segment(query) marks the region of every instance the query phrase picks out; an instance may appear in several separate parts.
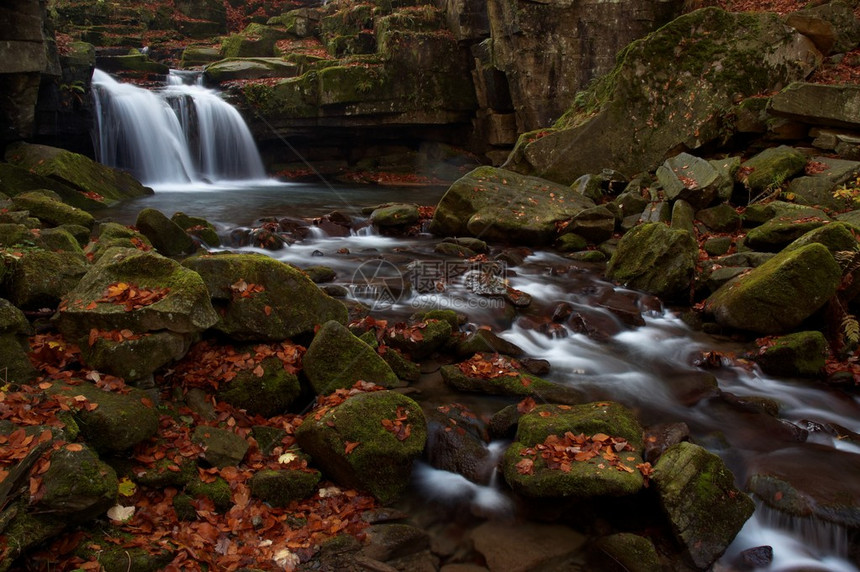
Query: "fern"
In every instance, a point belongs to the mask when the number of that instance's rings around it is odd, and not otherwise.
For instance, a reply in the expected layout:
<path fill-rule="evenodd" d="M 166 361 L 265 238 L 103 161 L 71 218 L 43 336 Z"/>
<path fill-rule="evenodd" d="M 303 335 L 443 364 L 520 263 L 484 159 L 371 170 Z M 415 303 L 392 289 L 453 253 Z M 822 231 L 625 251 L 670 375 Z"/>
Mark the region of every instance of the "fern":
<path fill-rule="evenodd" d="M 843 317 L 840 325 L 842 339 L 844 344 L 849 347 L 853 347 L 860 343 L 860 324 L 854 315 L 846 313 Z"/>

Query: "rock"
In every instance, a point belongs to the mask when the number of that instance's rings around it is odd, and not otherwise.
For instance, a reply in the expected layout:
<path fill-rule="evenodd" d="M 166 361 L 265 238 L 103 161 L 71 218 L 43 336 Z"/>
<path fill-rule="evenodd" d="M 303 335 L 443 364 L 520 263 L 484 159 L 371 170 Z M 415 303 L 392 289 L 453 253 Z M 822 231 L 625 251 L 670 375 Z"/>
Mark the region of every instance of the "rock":
<path fill-rule="evenodd" d="M 750 191 L 754 198 L 764 193 L 772 191 L 778 188 L 787 180 L 802 172 L 807 162 L 807 157 L 800 151 L 784 145 L 766 149 L 742 163 L 741 168 L 745 175 L 741 176 L 741 181 Z"/>
<path fill-rule="evenodd" d="M 50 198 L 39 191 L 31 191 L 16 195 L 12 200 L 17 209 L 29 211 L 31 216 L 38 218 L 45 226 L 54 227 L 66 224 L 74 224 L 91 229 L 94 225 L 94 218 L 87 212 L 64 203 L 57 199 Z"/>
<path fill-rule="evenodd" d="M 3 378 L 7 384 L 9 382 L 21 384 L 26 383 L 35 378 L 37 373 L 27 355 L 29 348 L 26 337 L 32 334 L 32 328 L 22 312 L 6 299 L 0 298 L 0 355 L 4 355 Z"/>
<path fill-rule="evenodd" d="M 399 379 L 406 382 L 414 382 L 419 380 L 421 375 L 420 368 L 417 364 L 408 359 L 398 350 L 394 348 L 386 347 L 380 354 L 380 355 Z"/>
<path fill-rule="evenodd" d="M 438 406 L 427 413 L 427 423 L 428 437 L 425 455 L 428 463 L 434 468 L 459 474 L 476 483 L 488 485 L 495 470 L 495 460 L 487 447 L 487 432 L 474 413 L 461 404 L 455 403 Z"/>
<path fill-rule="evenodd" d="M 430 356 L 450 339 L 452 332 L 451 324 L 447 320 L 429 319 L 428 320 L 411 325 L 402 330 L 395 329 L 392 335 L 384 339 L 387 344 L 399 350 L 414 360 L 420 360 Z"/>
<path fill-rule="evenodd" d="M 820 376 L 825 364 L 825 359 L 828 352 L 828 344 L 823 334 L 817 331 L 795 333 L 780 337 L 775 340 L 754 358 L 765 373 L 778 376 L 785 376 L 816 377 Z"/>
<path fill-rule="evenodd" d="M 286 507 L 292 502 L 306 498 L 314 493 L 320 480 L 321 474 L 315 470 L 278 470 L 264 469 L 254 473 L 249 483 L 251 494 L 274 507 Z"/>
<path fill-rule="evenodd" d="M 243 80 L 251 80 L 265 78 L 290 78 L 299 75 L 299 66 L 292 62 L 288 62 L 281 58 L 271 57 L 228 57 L 207 65 L 204 70 L 204 80 L 208 85 L 217 84 L 228 81 Z"/>
<path fill-rule="evenodd" d="M 320 395 L 326 395 L 337 389 L 348 389 L 360 380 L 390 388 L 400 386 L 400 381 L 386 362 L 371 347 L 351 333 L 347 328 L 337 321 L 332 320 L 325 323 L 318 331 L 302 359 L 303 370 L 315 392 Z"/>
<path fill-rule="evenodd" d="M 249 447 L 248 443 L 244 438 L 230 430 L 207 426 L 197 426 L 191 436 L 192 442 L 199 443 L 204 448 L 203 459 L 211 465 L 220 468 L 236 466 L 242 461 Z"/>
<path fill-rule="evenodd" d="M 262 375 L 258 375 L 253 371 L 240 371 L 229 383 L 221 385 L 216 394 L 218 400 L 223 401 L 241 409 L 246 410 L 248 414 L 269 417 L 285 413 L 287 409 L 301 393 L 301 387 L 297 376 L 284 368 L 284 365 L 278 357 L 269 357 L 261 361 L 259 365 L 262 369 Z"/>
<path fill-rule="evenodd" d="M 217 233 L 217 229 L 205 219 L 200 217 L 189 216 L 182 212 L 177 212 L 172 215 L 170 220 L 176 224 L 187 233 L 200 239 L 206 245 L 212 247 L 216 247 L 221 245 L 221 240 Z"/>
<path fill-rule="evenodd" d="M 392 524 L 373 524 L 365 530 L 367 537 L 367 543 L 361 551 L 364 556 L 382 562 L 391 560 L 416 553 L 429 547 L 430 543 L 429 535 L 425 531 L 407 524 L 392 523 Z"/>
<path fill-rule="evenodd" d="M 97 56 L 96 61 L 98 68 L 108 73 L 118 73 L 122 75 L 145 78 L 150 75 L 167 75 L 169 72 L 169 66 L 151 59 L 147 55 L 136 50 L 131 50 L 131 53 L 123 55 Z"/>
<path fill-rule="evenodd" d="M 286 33 L 276 28 L 255 23 L 251 23 L 240 33 L 221 38 L 221 55 L 225 58 L 254 57 L 270 57 L 274 56 L 275 43 L 279 40 L 289 37 Z"/>
<path fill-rule="evenodd" d="M 587 248 L 587 242 L 585 238 L 573 233 L 567 233 L 560 236 L 555 242 L 553 246 L 562 253 L 581 251 Z"/>
<path fill-rule="evenodd" d="M 760 546 L 742 551 L 735 560 L 734 564 L 742 570 L 752 570 L 769 567 L 773 560 L 773 548 L 770 546 Z"/>
<path fill-rule="evenodd" d="M 245 341 L 281 341 L 303 333 L 311 333 L 316 325 L 332 320 L 346 323 L 347 311 L 343 304 L 327 295 L 299 270 L 261 254 L 227 254 L 207 255 L 186 259 L 182 265 L 200 274 L 208 289 L 214 306 L 220 311 L 220 319 L 214 328 L 236 340 Z"/>
<path fill-rule="evenodd" d="M 96 193 L 106 205 L 119 200 L 152 194 L 152 190 L 143 186 L 129 175 L 124 172 L 107 167 L 93 161 L 84 156 L 61 149 L 40 145 L 17 143 L 6 148 L 6 160 L 23 168 L 32 170 L 36 174 L 51 178 L 82 193 Z"/>
<path fill-rule="evenodd" d="M 702 243 L 702 247 L 707 254 L 711 257 L 716 257 L 724 255 L 730 250 L 733 243 L 732 237 L 728 236 L 716 237 L 707 239 Z"/>
<path fill-rule="evenodd" d="M 63 297 L 73 290 L 88 271 L 87 258 L 71 253 L 58 253 L 41 250 L 22 251 L 22 256 L 14 261 L 2 281 L 2 293 L 15 305 L 24 310 L 37 310 L 41 308 L 55 308 Z"/>
<path fill-rule="evenodd" d="M 185 68 L 208 64 L 217 61 L 221 59 L 220 50 L 215 48 L 195 46 L 187 46 L 182 52 L 180 63 L 180 67 Z"/>
<path fill-rule="evenodd" d="M 608 572 L 648 572 L 661 569 L 660 561 L 656 550 L 652 542 L 645 537 L 630 533 L 618 533 L 602 537 L 595 542 L 593 548 L 596 555 L 590 562 L 595 569 Z"/>
<path fill-rule="evenodd" d="M 42 496 L 35 504 L 35 510 L 59 514 L 67 523 L 81 523 L 101 515 L 116 503 L 119 482 L 114 469 L 100 460 L 96 454 L 86 445 L 77 445 L 81 450 L 70 450 L 67 445 L 52 453 L 50 467 L 41 477 L 44 490 Z"/>
<path fill-rule="evenodd" d="M 656 176 L 663 188 L 666 198 L 671 201 L 684 200 L 695 208 L 700 209 L 708 207 L 717 197 L 719 187 L 722 182 L 719 171 L 712 164 L 705 160 L 686 153 L 682 153 L 665 161 L 656 171 Z"/>
<path fill-rule="evenodd" d="M 616 222 L 614 214 L 605 206 L 597 206 L 585 209 L 573 217 L 565 229 L 565 232 L 570 232 L 582 237 L 591 243 L 598 244 L 608 240 L 614 234 Z"/>
<path fill-rule="evenodd" d="M 378 227 L 385 229 L 390 228 L 401 228 L 410 226 L 416 224 L 420 217 L 417 205 L 411 204 L 393 204 L 378 207 L 371 213 L 370 218 L 371 223 Z"/>
<path fill-rule="evenodd" d="M 837 292 L 843 272 L 825 246 L 818 244 L 810 244 L 796 250 L 778 254 L 767 262 L 721 287 L 705 301 L 705 311 L 714 316 L 717 322 L 722 325 L 769 335 L 790 331 L 824 305 Z"/>
<path fill-rule="evenodd" d="M 532 499 L 558 499 L 565 498 L 582 499 L 598 497 L 617 497 L 635 494 L 643 488 L 645 481 L 636 466 L 642 463 L 642 429 L 629 410 L 615 403 L 603 402 L 571 406 L 540 405 L 520 418 L 515 440 L 504 454 L 503 467 L 505 479 L 516 493 Z M 574 437 L 581 435 L 586 439 L 601 434 L 607 441 L 616 438 L 627 442 L 631 448 L 618 451 L 619 458 L 614 464 L 599 455 L 577 461 L 571 455 L 567 462 L 568 470 L 561 466 L 550 466 L 540 453 L 535 453 L 535 447 L 553 438 L 563 447 L 568 433 Z M 523 460 L 533 461 L 524 469 Z"/>
<path fill-rule="evenodd" d="M 74 417 L 88 445 L 101 453 L 115 453 L 128 450 L 155 435 L 159 424 L 159 415 L 152 405 L 144 405 L 144 400 L 148 402 L 147 394 L 138 389 L 128 387 L 126 393 L 104 391 L 86 380 L 78 385 L 61 385 L 56 383 L 47 391 L 51 395 L 61 396 L 72 403 L 77 396 L 83 396 L 88 404 L 98 404 L 94 408 L 78 405 L 74 413 Z"/>
<path fill-rule="evenodd" d="M 522 572 L 551 569 L 579 551 L 586 542 L 586 538 L 580 533 L 566 526 L 531 522 L 514 524 L 495 521 L 486 521 L 472 531 L 471 538 L 477 551 L 483 555 L 491 572 Z"/>
<path fill-rule="evenodd" d="M 105 332 L 106 336 L 94 337 L 93 341 L 81 347 L 81 353 L 87 365 L 94 369 L 120 377 L 131 383 L 146 380 L 159 368 L 180 359 L 187 353 L 194 338 L 194 334 L 165 331 L 158 331 L 135 334 L 132 330 L 124 329 L 132 333 L 127 337 L 122 335 L 119 331 Z"/>
<path fill-rule="evenodd" d="M 644 433 L 644 451 L 643 458 L 653 465 L 668 448 L 683 441 L 688 441 L 690 437 L 690 431 L 686 423 L 680 422 L 675 422 L 671 423 L 663 423 L 647 427 Z"/>
<path fill-rule="evenodd" d="M 337 275 L 334 269 L 327 266 L 318 265 L 301 268 L 301 270 L 316 284 L 331 282 L 335 279 Z"/>
<path fill-rule="evenodd" d="M 463 373 L 456 365 L 446 365 L 441 368 L 442 379 L 449 386 L 459 391 L 474 393 L 483 393 L 491 395 L 501 395 L 517 397 L 526 397 L 531 396 L 552 402 L 565 403 L 577 403 L 581 401 L 582 395 L 578 390 L 553 383 L 528 373 L 522 372 L 515 375 L 500 375 L 489 379 L 481 376 L 470 376 Z M 484 361 L 499 359 L 493 356 L 483 355 Z"/>
<path fill-rule="evenodd" d="M 666 450 L 660 458 L 655 467 L 651 478 L 660 500 L 661 507 L 669 519 L 676 539 L 684 548 L 693 564 L 701 569 L 708 568 L 725 550 L 754 511 L 754 504 L 750 498 L 736 489 L 734 485 L 734 477 L 719 457 L 696 445 L 684 441 Z"/>
<path fill-rule="evenodd" d="M 776 217 L 753 229 L 748 232 L 744 243 L 750 248 L 761 251 L 778 252 L 790 243 L 804 235 L 826 224 L 828 220 L 804 220 L 800 222 L 780 217 Z"/>
<path fill-rule="evenodd" d="M 795 32 L 788 32 L 780 17 L 774 14 L 732 13 L 709 7 L 686 14 L 626 48 L 618 59 L 615 69 L 589 86 L 551 129 L 544 129 L 541 138 L 525 132 L 504 167 L 525 174 L 535 174 L 567 185 L 598 164 L 625 173 L 635 173 L 655 169 L 676 148 L 695 150 L 724 136 L 722 117 L 735 106 L 735 100 L 780 88 L 789 82 L 804 78 L 821 62 L 821 56 L 810 40 Z M 766 61 L 758 57 L 764 50 L 771 55 Z"/>
<path fill-rule="evenodd" d="M 484 254 L 489 253 L 489 248 L 486 242 L 477 238 L 469 237 L 448 237 L 443 239 L 443 243 L 449 243 L 466 248 L 476 253 L 482 253 Z"/>
<path fill-rule="evenodd" d="M 531 245 L 550 244 L 558 234 L 556 224 L 571 218 L 588 208 L 594 206 L 593 202 L 571 189 L 536 177 L 529 177 L 491 167 L 479 167 L 461 178 L 450 187 L 438 204 L 429 230 L 437 235 L 478 236 L 486 240 Z"/>
<path fill-rule="evenodd" d="M 90 243 L 85 250 L 86 252 L 94 262 L 98 261 L 105 252 L 113 247 L 132 248 L 136 248 L 143 251 L 148 251 L 153 248 L 149 239 L 139 232 L 128 227 L 112 222 L 106 222 L 100 224 L 97 230 L 97 239 Z"/>
<path fill-rule="evenodd" d="M 498 353 L 513 357 L 522 357 L 525 353 L 520 347 L 500 337 L 491 331 L 484 329 L 478 329 L 473 333 L 468 335 L 459 341 L 455 348 L 456 354 L 461 357 L 470 357 L 477 353 Z"/>
<path fill-rule="evenodd" d="M 728 204 L 723 203 L 713 207 L 700 210 L 696 212 L 695 217 L 712 231 L 717 232 L 735 232 L 741 228 L 741 218 L 735 209 Z"/>
<path fill-rule="evenodd" d="M 64 225 L 60 227 L 41 229 L 36 240 L 37 245 L 46 250 L 60 253 L 65 252 L 83 255 L 83 251 L 77 239 L 67 228 L 73 228 L 82 229 L 89 237 L 89 229 L 75 225 Z"/>
<path fill-rule="evenodd" d="M 147 237 L 160 254 L 167 256 L 178 256 L 191 253 L 195 248 L 194 242 L 184 229 L 156 209 L 146 208 L 139 212 L 135 225 L 143 235 Z"/>
<path fill-rule="evenodd" d="M 860 126 L 857 116 L 850 111 L 860 106 L 860 86 L 847 84 L 843 85 L 831 85 L 796 82 L 789 85 L 770 99 L 769 113 L 820 126 L 844 127 L 857 130 Z"/>
<path fill-rule="evenodd" d="M 471 258 L 478 254 L 474 251 L 463 246 L 452 243 L 444 242 L 440 242 L 435 245 L 434 250 L 435 253 L 448 257 L 455 258 L 462 258 L 466 259 Z"/>
<path fill-rule="evenodd" d="M 301 448 L 313 457 L 314 462 L 330 478 L 341 485 L 367 490 L 384 504 L 388 504 L 400 496 L 408 487 L 413 461 L 419 457 L 425 446 L 427 435 L 425 418 L 418 404 L 409 398 L 391 391 L 378 391 L 354 395 L 341 404 L 327 410 L 319 419 L 308 417 L 295 434 Z M 347 453 L 347 443 L 359 443 Z"/>
<path fill-rule="evenodd" d="M 671 218 L 670 228 L 677 230 L 682 230 L 687 232 L 694 236 L 696 231 L 694 220 L 694 209 L 687 201 L 680 199 L 673 204 Z"/>
<path fill-rule="evenodd" d="M 860 162 L 842 160 L 829 157 L 812 157 L 811 162 L 822 166 L 826 170 L 813 175 L 796 177 L 789 182 L 786 192 L 794 195 L 794 202 L 803 205 L 816 205 L 838 211 L 843 211 L 853 209 L 855 205 L 853 197 L 839 197 L 837 192 L 842 185 L 848 184 L 860 175 Z"/>
<path fill-rule="evenodd" d="M 227 481 L 220 476 L 216 476 L 214 481 L 209 482 L 205 482 L 199 478 L 195 478 L 188 483 L 185 488 L 185 493 L 191 497 L 196 498 L 205 498 L 211 500 L 217 510 L 226 512 L 233 506 L 231 488 Z M 197 514 L 193 504 L 189 503 L 190 512 L 188 520 L 197 520 Z M 233 464 L 230 460 L 227 465 L 219 465 L 222 466 L 233 466 L 239 462 Z M 177 495 L 174 500 L 174 506 L 176 502 L 182 495 Z"/>
<path fill-rule="evenodd" d="M 104 208 L 104 203 L 90 198 L 78 190 L 53 178 L 37 174 L 19 166 L 8 163 L 0 163 L 0 191 L 11 197 L 31 191 L 48 190 L 57 194 L 64 203 L 88 211 Z"/>
<path fill-rule="evenodd" d="M 665 299 L 678 299 L 688 294 L 698 255 L 698 246 L 691 234 L 685 231 L 671 229 L 661 223 L 647 223 L 636 227 L 623 236 L 615 253 L 609 261 L 606 272 L 607 278 L 621 283 L 630 288 L 641 290 Z"/>
<path fill-rule="evenodd" d="M 812 39 L 824 54 L 848 52 L 855 48 L 860 40 L 860 25 L 847 2 L 839 0 L 820 5 L 809 7 L 789 15 L 786 23 Z"/>

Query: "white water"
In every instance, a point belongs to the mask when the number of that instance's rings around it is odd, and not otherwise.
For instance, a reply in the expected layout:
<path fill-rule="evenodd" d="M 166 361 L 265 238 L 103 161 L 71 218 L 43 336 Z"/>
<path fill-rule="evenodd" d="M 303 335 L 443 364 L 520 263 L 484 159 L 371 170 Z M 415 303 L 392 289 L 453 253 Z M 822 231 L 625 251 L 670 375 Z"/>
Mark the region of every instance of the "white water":
<path fill-rule="evenodd" d="M 167 86 L 157 92 L 118 82 L 102 71 L 95 70 L 93 76 L 94 95 L 97 118 L 96 149 L 97 159 L 104 164 L 128 171 L 143 183 L 156 187 L 234 181 L 262 180 L 266 177 L 265 170 L 250 132 L 238 111 L 219 97 L 216 92 L 197 85 L 187 85 L 179 75 L 171 76 Z"/>

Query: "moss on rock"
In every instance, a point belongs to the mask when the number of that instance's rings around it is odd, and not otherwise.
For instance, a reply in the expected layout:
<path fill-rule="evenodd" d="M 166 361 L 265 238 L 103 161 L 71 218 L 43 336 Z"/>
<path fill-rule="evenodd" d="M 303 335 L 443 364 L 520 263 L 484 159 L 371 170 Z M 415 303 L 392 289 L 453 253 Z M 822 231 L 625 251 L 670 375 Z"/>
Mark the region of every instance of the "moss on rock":
<path fill-rule="evenodd" d="M 823 370 L 828 351 L 827 340 L 821 332 L 815 331 L 798 332 L 777 338 L 772 343 L 756 356 L 755 360 L 766 374 L 782 376 L 818 377 Z"/>
<path fill-rule="evenodd" d="M 301 392 L 299 381 L 296 375 L 285 370 L 279 358 L 275 357 L 263 359 L 259 364 L 263 370 L 262 375 L 258 376 L 252 371 L 241 371 L 229 383 L 221 385 L 217 393 L 218 398 L 234 406 L 245 410 L 250 414 L 255 414 L 269 417 L 279 414 L 284 413 Z"/>
<path fill-rule="evenodd" d="M 321 477 L 320 472 L 315 470 L 261 470 L 254 474 L 249 483 L 251 494 L 274 507 L 285 507 L 294 501 L 303 499 L 314 493 Z"/>
<path fill-rule="evenodd" d="M 57 200 L 53 200 L 36 191 L 31 191 L 16 195 L 12 200 L 16 208 L 29 211 L 31 215 L 39 219 L 46 226 L 53 227 L 65 224 L 75 224 L 91 229 L 94 225 L 94 217 L 87 212 Z"/>

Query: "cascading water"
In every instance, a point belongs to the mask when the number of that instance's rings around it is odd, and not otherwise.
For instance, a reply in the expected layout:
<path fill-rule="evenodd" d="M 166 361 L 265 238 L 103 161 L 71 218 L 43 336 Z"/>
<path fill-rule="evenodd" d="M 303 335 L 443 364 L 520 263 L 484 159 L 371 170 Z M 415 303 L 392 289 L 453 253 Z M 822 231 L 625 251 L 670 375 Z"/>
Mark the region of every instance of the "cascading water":
<path fill-rule="evenodd" d="M 171 73 L 167 86 L 157 91 L 146 90 L 130 84 L 119 83 L 102 71 L 95 70 L 93 76 L 95 103 L 97 117 L 96 150 L 98 160 L 104 164 L 129 171 L 143 183 L 154 186 L 222 181 L 226 180 L 243 181 L 265 179 L 265 170 L 250 132 L 238 111 L 212 91 L 203 87 L 196 80 L 190 86 L 186 80 L 189 74 Z"/>

